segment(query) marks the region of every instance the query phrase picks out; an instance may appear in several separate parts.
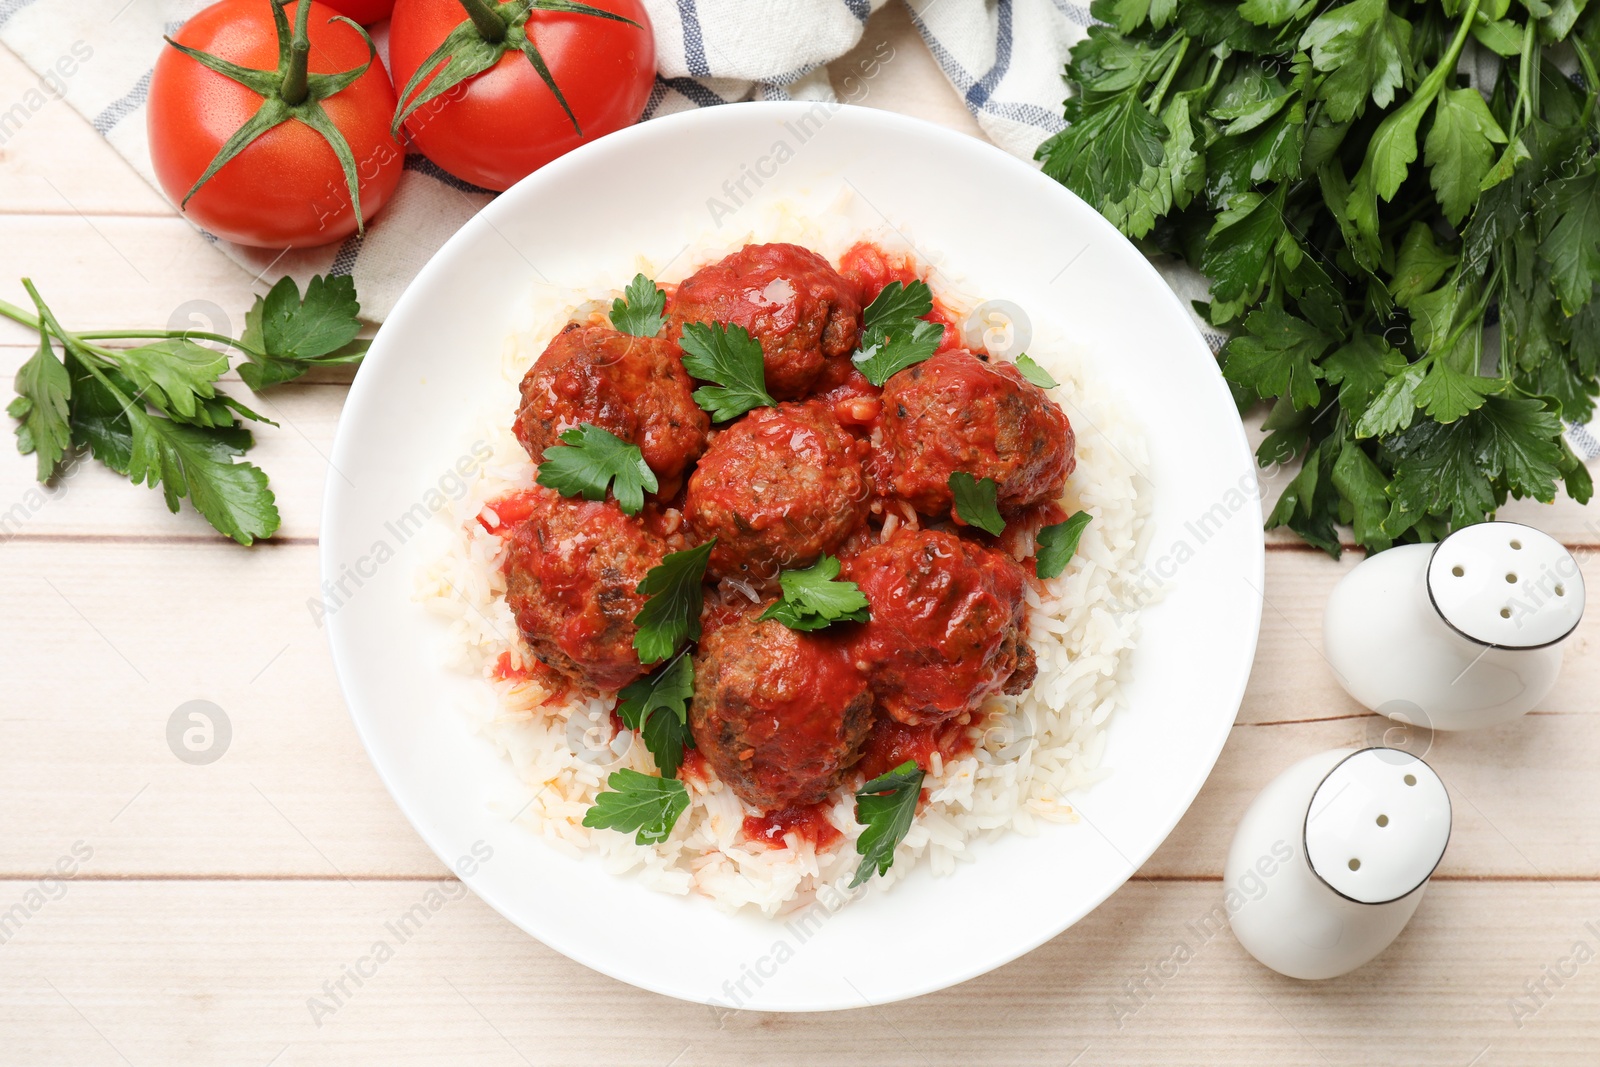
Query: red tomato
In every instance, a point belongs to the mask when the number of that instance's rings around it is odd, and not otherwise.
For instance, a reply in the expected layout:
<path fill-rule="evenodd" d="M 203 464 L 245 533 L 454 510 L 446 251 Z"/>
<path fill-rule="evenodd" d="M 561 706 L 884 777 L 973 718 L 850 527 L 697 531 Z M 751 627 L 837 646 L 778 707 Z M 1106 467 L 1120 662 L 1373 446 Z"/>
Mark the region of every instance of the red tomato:
<path fill-rule="evenodd" d="M 333 10 L 365 26 L 375 23 L 389 17 L 394 6 L 394 0 L 322 0 Z"/>
<path fill-rule="evenodd" d="M 452 175 L 488 189 L 503 190 L 531 172 L 583 143 L 634 123 L 645 105 L 654 81 L 655 49 L 647 13 L 640 0 L 587 0 L 594 6 L 632 19 L 638 26 L 586 14 L 534 11 L 525 26 L 581 126 L 581 136 L 525 55 L 511 49 L 492 67 L 418 109 L 406 120 L 405 129 L 420 151 Z M 467 16 L 458 0 L 397 0 L 390 28 L 390 62 L 396 85 L 404 87 L 431 53 Z"/>
<path fill-rule="evenodd" d="M 202 228 L 226 240 L 259 247 L 310 247 L 341 240 L 358 229 L 344 174 L 332 147 L 319 133 L 294 118 L 262 134 L 214 174 L 188 201 L 183 212 Z M 264 97 L 170 47 L 164 47 L 155 65 L 148 101 L 148 125 L 152 162 L 160 184 L 175 204 L 181 201 L 229 137 L 261 108 Z M 402 173 L 403 151 L 388 131 L 395 106 L 395 94 L 381 63 L 375 59 L 365 73 L 346 89 L 320 102 L 325 112 L 346 138 L 356 162 L 362 213 L 369 220 L 391 196 Z M 189 19 L 175 39 L 184 45 L 259 71 L 278 67 L 278 44 L 270 0 L 221 0 Z M 310 71 L 329 74 L 358 67 L 367 61 L 368 50 L 358 31 L 334 21 L 334 10 L 313 1 L 309 15 Z M 298 3 L 284 9 L 292 26 Z"/>

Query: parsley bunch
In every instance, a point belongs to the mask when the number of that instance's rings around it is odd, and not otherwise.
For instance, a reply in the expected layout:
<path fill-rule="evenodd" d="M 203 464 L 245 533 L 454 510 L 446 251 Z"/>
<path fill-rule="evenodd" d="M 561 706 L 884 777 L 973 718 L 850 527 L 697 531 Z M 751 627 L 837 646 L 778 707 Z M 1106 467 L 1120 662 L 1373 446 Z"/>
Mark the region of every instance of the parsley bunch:
<path fill-rule="evenodd" d="M 1561 439 L 1563 419 L 1584 422 L 1592 415 L 1600 362 L 1600 181 L 1594 56 L 1600 45 L 1600 6 L 1565 0 L 1363 0 L 1334 5 L 1295 0 L 1095 0 L 1092 11 L 1103 22 L 1072 50 L 1068 129 L 1040 146 L 1043 167 L 1152 252 L 1179 256 L 1211 278 L 1211 300 L 1196 309 L 1232 334 L 1220 354 L 1239 407 L 1272 401 L 1258 458 L 1265 465 L 1300 457 L 1303 465 L 1268 519 L 1337 556 L 1341 522 L 1367 550 L 1433 539 L 1492 514 L 1510 496 L 1553 501 L 1558 481 L 1581 503 L 1592 495 L 1591 477 Z M 1486 50 L 1502 57 L 1493 86 L 1471 84 L 1465 60 Z M 1577 71 L 1570 79 L 1556 62 L 1567 55 Z"/>
<path fill-rule="evenodd" d="M 64 330 L 29 279 L 21 281 L 38 314 L 0 300 L 0 314 L 38 332 L 38 350 L 15 374 L 15 398 L 6 409 L 15 420 L 18 452 L 35 455 L 39 482 L 54 478 L 72 450 L 86 450 L 103 464 L 137 484 L 161 487 L 169 510 L 176 513 L 185 496 L 216 530 L 247 546 L 276 532 L 281 521 L 265 473 L 249 462 L 234 462 L 254 444 L 243 420 L 276 424 L 215 387 L 230 364 L 227 352 L 198 343 L 211 342 L 243 353 L 238 375 L 255 392 L 300 377 L 312 367 L 359 362 L 370 342 L 357 339 L 359 305 L 350 277 L 315 277 L 310 280 L 303 300 L 294 279 L 285 276 L 251 306 L 240 338 L 200 331 L 122 329 L 88 332 Z M 148 340 L 135 348 L 110 348 L 94 342 L 112 340 Z"/>

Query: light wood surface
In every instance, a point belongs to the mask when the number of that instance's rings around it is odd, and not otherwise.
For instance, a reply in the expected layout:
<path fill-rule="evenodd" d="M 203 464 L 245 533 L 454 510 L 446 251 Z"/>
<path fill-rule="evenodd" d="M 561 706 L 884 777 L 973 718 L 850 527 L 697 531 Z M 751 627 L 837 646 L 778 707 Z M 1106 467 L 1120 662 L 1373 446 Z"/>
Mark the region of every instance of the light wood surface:
<path fill-rule="evenodd" d="M 1311 985 L 1280 978 L 1251 961 L 1228 932 L 1196 933 L 1219 899 L 1221 865 L 1234 824 L 1259 787 L 1299 756 L 1380 737 L 1383 727 L 1335 685 L 1320 655 L 1321 605 L 1356 553 L 1339 562 L 1272 534 L 1258 660 L 1230 742 L 1195 806 L 1132 883 L 1077 926 L 1014 964 L 951 990 L 902 1004 L 810 1017 L 715 1013 L 629 988 L 569 961 L 515 930 L 457 884 L 401 817 L 365 758 L 340 699 L 323 635 L 304 605 L 315 589 L 320 498 L 345 382 L 335 375 L 271 392 L 260 404 L 282 427 L 262 429 L 253 458 L 271 473 L 285 524 L 275 541 L 248 552 L 219 539 L 192 513 L 169 515 L 158 496 L 85 463 L 45 497 L 33 496 L 32 462 L 0 446 L 0 678 L 0 914 L 21 901 L 28 916 L 0 941 L 0 1064 L 946 1064 L 1527 1064 L 1600 1062 L 1600 961 L 1600 945 L 1599 612 L 1592 612 L 1568 647 L 1565 675 L 1540 712 L 1499 729 L 1435 740 L 1428 755 L 1451 788 L 1457 823 L 1445 860 L 1412 926 L 1378 962 L 1338 982 Z M 210 302 L 237 327 L 259 283 L 207 245 L 64 104 L 51 101 L 0 149 L 0 297 L 19 299 L 18 276 L 32 276 L 66 322 L 77 326 L 158 325 L 191 300 Z M 874 17 L 858 56 L 887 40 L 895 55 L 861 101 L 977 132 L 897 5 Z M 380 935 L 384 923 L 440 884 L 456 897 L 332 1014 L 315 1019 L 307 1005 Z M 226 758 L 201 768 L 174 760 L 163 734 L 173 708 L 197 697 L 223 706 L 235 730 Z M 1566 502 L 1507 508 L 1579 548 L 1590 589 L 1600 590 L 1597 513 Z M 0 322 L 0 376 L 9 377 L 31 349 L 27 333 Z M 18 96 L 34 76 L 0 49 L 0 101 Z M 74 848 L 89 852 L 72 879 L 41 883 Z M 852 68 L 849 56 L 831 69 L 837 85 Z"/>

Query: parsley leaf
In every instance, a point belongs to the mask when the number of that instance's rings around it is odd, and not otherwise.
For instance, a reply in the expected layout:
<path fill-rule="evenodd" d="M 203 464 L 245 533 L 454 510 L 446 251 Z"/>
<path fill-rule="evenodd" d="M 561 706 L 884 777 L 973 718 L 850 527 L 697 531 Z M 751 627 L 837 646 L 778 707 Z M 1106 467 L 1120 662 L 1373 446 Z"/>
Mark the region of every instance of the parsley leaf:
<path fill-rule="evenodd" d="M 948 483 L 954 498 L 953 516 L 962 522 L 996 536 L 1003 532 L 1006 523 L 997 510 L 997 483 L 990 478 L 975 479 L 969 472 L 957 471 L 951 474 Z"/>
<path fill-rule="evenodd" d="M 52 477 L 71 442 L 68 405 L 72 390 L 67 368 L 56 355 L 48 333 L 41 322 L 38 350 L 17 371 L 14 381 L 17 396 L 7 408 L 8 414 L 19 420 L 16 430 L 18 451 L 23 455 L 36 454 L 37 480 L 42 483 Z"/>
<path fill-rule="evenodd" d="M 1457 261 L 1457 257 L 1440 249 L 1430 228 L 1420 223 L 1413 223 L 1400 244 L 1391 293 L 1396 303 L 1403 307 L 1409 307 L 1415 298 L 1432 290 Z"/>
<path fill-rule="evenodd" d="M 1364 331 L 1356 334 L 1345 344 L 1323 359 L 1322 366 L 1326 380 L 1339 387 L 1338 397 L 1341 408 L 1353 419 L 1360 419 L 1374 398 L 1393 377 L 1405 369 L 1406 362 L 1402 354 L 1391 347 L 1377 334 Z"/>
<path fill-rule="evenodd" d="M 696 379 L 714 382 L 716 386 L 702 386 L 694 391 L 693 398 L 717 422 L 725 422 L 760 406 L 777 406 L 777 401 L 765 390 L 763 350 L 743 327 L 737 325 L 685 323 L 680 341 L 685 369 Z"/>
<path fill-rule="evenodd" d="M 213 382 L 230 366 L 226 354 L 180 338 L 173 338 L 118 352 L 118 367 L 146 401 L 178 417 L 193 418 L 200 414 L 202 401 L 217 396 Z"/>
<path fill-rule="evenodd" d="M 180 499 L 186 496 L 198 511 L 218 530 L 243 545 L 251 545 L 255 538 L 270 537 L 281 521 L 265 473 L 251 463 L 233 463 L 233 457 L 243 455 L 253 441 L 248 431 L 240 429 L 203 429 L 149 414 L 130 403 L 126 410 L 133 431 L 127 472 L 132 481 L 154 487 L 160 483 L 169 511 L 178 512 Z"/>
<path fill-rule="evenodd" d="M 1214 300 L 1225 302 L 1240 300 L 1253 303 L 1269 277 L 1266 267 L 1277 241 L 1285 232 L 1283 209 L 1286 187 L 1280 187 L 1268 197 L 1249 192 L 1239 194 L 1229 202 L 1229 208 L 1219 214 L 1209 234 L 1202 268 L 1212 280 L 1211 293 Z"/>
<path fill-rule="evenodd" d="M 1033 359 L 1025 353 L 1021 353 L 1016 359 L 1015 364 L 1021 374 L 1026 380 L 1042 389 L 1054 388 L 1059 385 L 1048 372 Z"/>
<path fill-rule="evenodd" d="M 676 779 L 685 748 L 695 747 L 687 722 L 688 704 L 693 692 L 694 668 L 686 648 L 666 665 L 651 675 L 634 682 L 620 690 L 617 712 L 627 729 L 638 731 L 664 777 Z"/>
<path fill-rule="evenodd" d="M 1442 89 L 1436 101 L 1432 127 L 1425 141 L 1425 161 L 1430 170 L 1430 181 L 1445 215 L 1452 225 L 1458 226 L 1477 202 L 1482 181 L 1486 177 L 1496 153 L 1494 145 L 1504 145 L 1508 139 L 1476 88 Z"/>
<path fill-rule="evenodd" d="M 1267 304 L 1260 310 L 1251 313 L 1244 323 L 1245 332 L 1231 340 L 1225 350 L 1224 375 L 1228 380 L 1247 387 L 1262 397 L 1289 395 L 1296 408 L 1314 407 L 1320 401 L 1320 390 L 1316 383 L 1324 372 L 1316 361 L 1329 346 L 1332 339 L 1312 325 L 1291 315 L 1275 304 Z"/>
<path fill-rule="evenodd" d="M 1551 279 L 1567 315 L 1573 315 L 1592 298 L 1594 286 L 1600 283 L 1600 172 L 1591 156 L 1582 171 L 1574 176 L 1553 182 L 1548 195 L 1548 204 L 1541 218 L 1539 254 L 1550 265 Z"/>
<path fill-rule="evenodd" d="M 613 300 L 610 317 L 613 327 L 620 332 L 639 337 L 655 337 L 664 326 L 665 293 L 642 273 L 638 273 L 624 290 L 625 297 Z"/>
<path fill-rule="evenodd" d="M 895 848 L 904 839 L 914 819 L 925 774 L 914 762 L 909 760 L 867 783 L 856 792 L 855 818 L 866 828 L 856 841 L 856 850 L 862 857 L 849 888 L 857 888 L 875 873 L 881 875 L 893 865 Z"/>
<path fill-rule="evenodd" d="M 881 387 L 894 373 L 931 358 L 943 336 L 944 324 L 929 322 L 921 317 L 932 310 L 932 292 L 924 281 L 916 280 L 905 286 L 898 280 L 889 283 L 864 311 L 861 346 L 852 358 L 857 368 L 875 385 Z"/>
<path fill-rule="evenodd" d="M 1036 536 L 1036 577 L 1046 580 L 1053 579 L 1061 574 L 1075 553 L 1083 532 L 1092 519 L 1090 514 L 1080 510 L 1062 522 L 1041 529 Z"/>
<path fill-rule="evenodd" d="M 846 621 L 863 622 L 870 620 L 869 601 L 854 582 L 836 580 L 842 567 L 835 557 L 824 555 L 810 568 L 782 571 L 778 577 L 783 595 L 761 614 L 760 620 L 774 619 L 794 630 L 813 631 L 822 629 L 834 622 Z"/>
<path fill-rule="evenodd" d="M 1353 509 L 1353 531 L 1358 542 L 1376 552 L 1389 548 L 1393 541 L 1384 533 L 1383 524 L 1390 510 L 1390 501 L 1387 495 L 1388 477 L 1356 442 L 1345 439 L 1333 466 L 1332 483 L 1344 498 L 1350 501 Z"/>
<path fill-rule="evenodd" d="M 1403 82 L 1408 63 L 1412 24 L 1393 14 L 1386 0 L 1358 0 L 1326 11 L 1311 23 L 1300 39 L 1300 47 L 1309 50 L 1313 67 L 1324 75 L 1315 93 L 1325 103 L 1329 119 L 1340 124 L 1362 113 L 1369 98 L 1380 107 L 1388 107 Z"/>
<path fill-rule="evenodd" d="M 1416 389 L 1415 402 L 1433 419 L 1442 423 L 1452 422 L 1481 406 L 1486 396 L 1502 391 L 1506 384 L 1504 380 L 1463 372 L 1442 361 L 1436 361 Z"/>
<path fill-rule="evenodd" d="M 350 276 L 315 276 L 309 281 L 303 301 L 293 277 L 285 275 L 262 297 L 258 297 L 247 314 L 241 340 L 247 348 L 248 361 L 239 367 L 240 378 L 255 392 L 300 377 L 315 365 L 335 365 L 359 362 L 370 342 L 354 340 L 360 328 L 358 317 L 360 306 Z"/>
<path fill-rule="evenodd" d="M 589 500 L 603 500 L 609 487 L 614 493 L 620 508 L 627 515 L 637 514 L 643 507 L 645 491 L 655 492 L 659 487 L 657 478 L 645 462 L 638 447 L 593 424 L 585 423 L 562 432 L 559 439 L 564 443 L 546 448 L 538 468 L 537 484 L 551 488 L 568 497 L 580 495 Z"/>
<path fill-rule="evenodd" d="M 716 538 L 693 548 L 665 555 L 661 564 L 651 568 L 636 588 L 636 592 L 649 598 L 633 620 L 637 628 L 632 644 L 644 664 L 658 662 L 672 655 L 683 641 L 698 639 L 702 630 L 700 616 L 703 605 L 703 574 Z"/>
<path fill-rule="evenodd" d="M 686 787 L 678 779 L 655 777 L 624 768 L 610 773 L 607 782 L 608 790 L 597 794 L 594 803 L 585 814 L 581 825 L 592 828 L 610 828 L 624 833 L 635 832 L 635 843 L 642 846 L 661 843 L 668 838 L 678 819 L 690 804 Z"/>

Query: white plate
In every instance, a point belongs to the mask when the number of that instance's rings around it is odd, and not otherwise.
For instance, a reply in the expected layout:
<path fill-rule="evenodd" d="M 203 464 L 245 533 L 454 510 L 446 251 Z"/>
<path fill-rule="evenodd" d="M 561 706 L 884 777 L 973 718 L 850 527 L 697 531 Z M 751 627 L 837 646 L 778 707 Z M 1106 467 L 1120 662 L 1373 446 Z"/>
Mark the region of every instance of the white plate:
<path fill-rule="evenodd" d="M 1077 921 L 1124 883 L 1168 835 L 1203 784 L 1229 732 L 1249 673 L 1259 626 L 1264 551 L 1251 452 L 1218 368 L 1182 305 L 1142 256 L 1095 212 L 1058 184 L 993 147 L 927 123 L 865 108 L 754 102 L 689 112 L 638 125 L 585 146 L 525 179 L 466 224 L 420 272 L 385 323 L 355 381 L 338 428 L 321 537 L 323 576 L 349 594 L 327 619 L 335 665 L 356 726 L 381 777 L 418 832 L 447 865 L 492 850 L 464 879 L 488 904 L 547 945 L 617 979 L 686 1000 L 763 1010 L 826 1010 L 893 1001 L 960 983 L 1025 953 Z M 488 796 L 511 791 L 512 770 L 451 708 L 473 684 L 441 665 L 441 629 L 412 599 L 415 558 L 398 521 L 443 481 L 500 375 L 500 352 L 536 282 L 589 283 L 599 266 L 631 263 L 638 252 L 664 262 L 719 220 L 736 242 L 739 220 L 713 217 L 710 197 L 730 204 L 723 184 L 759 169 L 758 200 L 848 184 L 985 290 L 1057 319 L 1086 350 L 1094 375 L 1127 397 L 1149 440 L 1153 514 L 1146 565 L 1165 596 L 1147 608 L 1126 691 L 1131 706 L 1112 720 L 1105 759 L 1113 775 L 1073 799 L 1085 821 L 981 845 L 978 859 L 941 878 L 924 866 L 905 882 L 799 925 L 752 914 L 726 915 L 706 900 L 661 894 L 557 851 L 489 807 Z M 793 156 L 774 166 L 779 141 Z"/>

